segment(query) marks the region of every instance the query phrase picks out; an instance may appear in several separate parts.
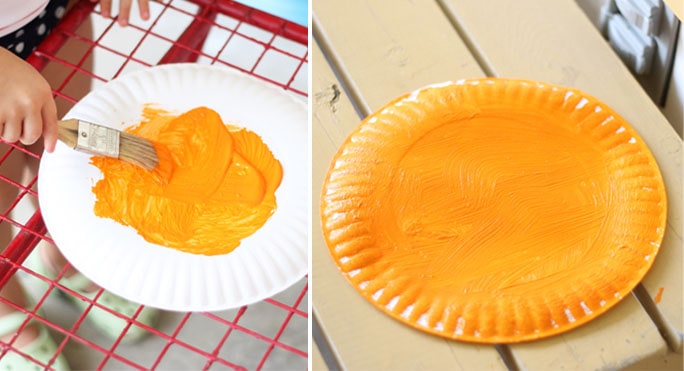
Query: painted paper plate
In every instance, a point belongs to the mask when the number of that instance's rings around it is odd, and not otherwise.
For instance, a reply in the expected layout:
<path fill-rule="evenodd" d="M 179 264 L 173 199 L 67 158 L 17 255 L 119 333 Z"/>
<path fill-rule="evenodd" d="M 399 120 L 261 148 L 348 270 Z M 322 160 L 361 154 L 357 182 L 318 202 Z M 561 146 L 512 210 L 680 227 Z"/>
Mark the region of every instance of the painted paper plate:
<path fill-rule="evenodd" d="M 116 79 L 89 94 L 74 106 L 66 116 L 103 124 L 119 129 L 139 124 L 144 104 L 154 103 L 159 108 L 180 114 L 198 106 L 206 106 L 218 112 L 225 123 L 247 128 L 260 136 L 283 166 L 283 179 L 276 193 L 277 209 L 270 218 L 257 232 L 243 240 L 238 248 L 225 255 L 208 256 L 191 254 L 146 242 L 135 230 L 108 219 L 95 216 L 93 210 L 96 198 L 91 189 L 102 176 L 99 169 L 90 164 L 90 156 L 73 150 L 60 142 L 53 154 L 44 153 L 41 161 L 38 181 L 40 206 L 48 230 L 65 257 L 88 278 L 113 293 L 142 304 L 170 310 L 195 311 L 219 310 L 245 305 L 271 296 L 301 279 L 307 272 L 308 185 L 307 122 L 306 105 L 283 90 L 252 77 L 227 68 L 192 64 L 172 64 L 133 72 Z"/>
<path fill-rule="evenodd" d="M 604 313 L 632 291 L 651 267 L 663 237 L 666 218 L 666 193 L 656 161 L 641 138 L 613 109 L 579 90 L 530 81 L 499 79 L 475 79 L 430 86 L 396 99 L 364 120 L 339 149 L 330 167 L 321 196 L 322 229 L 332 257 L 347 280 L 373 305 L 406 325 L 447 338 L 480 343 L 510 343 L 538 339 L 570 330 Z"/>

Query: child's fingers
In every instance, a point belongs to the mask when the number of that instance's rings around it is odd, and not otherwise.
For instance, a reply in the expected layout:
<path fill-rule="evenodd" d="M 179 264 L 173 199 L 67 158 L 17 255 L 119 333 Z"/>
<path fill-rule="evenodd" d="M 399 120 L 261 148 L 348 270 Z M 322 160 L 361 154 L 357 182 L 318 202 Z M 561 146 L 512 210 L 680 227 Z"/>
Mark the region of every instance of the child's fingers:
<path fill-rule="evenodd" d="M 56 107 L 54 101 L 51 101 L 44 105 L 41 112 L 42 116 L 42 126 L 44 145 L 45 150 L 49 153 L 53 152 L 58 138 L 58 129 Z"/>
<path fill-rule="evenodd" d="M 111 10 L 112 0 L 102 0 L 100 1 L 101 15 L 104 17 L 109 17 L 111 13 Z"/>
<path fill-rule="evenodd" d="M 144 20 L 148 20 L 150 16 L 149 4 L 149 0 L 138 0 L 139 11 L 140 17 Z"/>
<path fill-rule="evenodd" d="M 22 122 L 14 120 L 12 121 L 6 121 L 2 129 L 2 133 L 0 133 L 0 137 L 5 141 L 11 143 L 17 142 L 21 134 L 21 130 Z"/>
<path fill-rule="evenodd" d="M 21 143 L 28 145 L 35 143 L 40 136 L 43 130 L 42 116 L 41 112 L 35 112 L 31 111 L 24 119 L 19 138 L 18 138 Z"/>
<path fill-rule="evenodd" d="M 119 8 L 118 21 L 121 26 L 125 26 L 128 24 L 131 7 L 132 0 L 121 0 L 120 3 Z"/>

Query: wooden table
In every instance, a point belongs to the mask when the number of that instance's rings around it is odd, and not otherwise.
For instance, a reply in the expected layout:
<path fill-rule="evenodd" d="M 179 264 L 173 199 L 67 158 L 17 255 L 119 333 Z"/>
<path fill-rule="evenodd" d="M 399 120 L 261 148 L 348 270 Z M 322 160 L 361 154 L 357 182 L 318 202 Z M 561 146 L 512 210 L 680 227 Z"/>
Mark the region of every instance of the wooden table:
<path fill-rule="evenodd" d="M 330 367 L 353 370 L 414 369 L 437 370 L 523 369 L 536 370 L 578 369 L 616 369 L 646 360 L 682 352 L 682 141 L 626 68 L 601 37 L 573 0 L 521 0 L 517 1 L 463 0 L 412 1 L 348 0 L 348 1 L 313 1 L 313 175 L 313 307 L 315 326 L 320 332 L 316 343 L 314 369 Z M 608 312 L 576 330 L 540 341 L 494 347 L 447 340 L 412 329 L 383 314 L 364 299 L 346 282 L 329 255 L 321 234 L 318 210 L 321 185 L 333 155 L 346 137 L 364 117 L 395 97 L 431 83 L 484 76 L 527 78 L 575 87 L 595 96 L 616 110 L 637 130 L 653 152 L 661 169 L 668 193 L 668 224 L 661 250 L 652 269 L 634 293 Z M 662 287 L 662 299 L 656 305 L 653 299 Z M 324 362 L 318 351 L 329 355 Z"/>

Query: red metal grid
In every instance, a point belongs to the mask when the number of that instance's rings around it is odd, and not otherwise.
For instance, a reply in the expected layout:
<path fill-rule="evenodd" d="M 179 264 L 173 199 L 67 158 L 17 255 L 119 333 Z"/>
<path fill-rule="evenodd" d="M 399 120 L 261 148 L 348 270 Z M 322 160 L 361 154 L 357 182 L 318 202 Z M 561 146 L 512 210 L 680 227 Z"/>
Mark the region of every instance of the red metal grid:
<path fill-rule="evenodd" d="M 48 286 L 31 297 L 35 304 L 26 309 L 5 299 L 1 301 L 28 315 L 17 334 L 21 332 L 32 319 L 48 327 L 59 344 L 58 353 L 63 351 L 72 367 L 93 369 L 112 368 L 145 369 L 183 368 L 200 369 L 305 369 L 307 364 L 308 281 L 305 277 L 284 293 L 252 305 L 217 313 L 168 313 L 161 315 L 164 323 L 152 328 L 138 322 L 136 318 L 143 306 L 130 318 L 113 312 L 96 301 L 101 292 L 92 301 L 58 283 L 68 266 L 53 281 L 21 265 L 41 239 L 50 241 L 39 208 L 24 223 L 12 214 L 21 202 L 35 201 L 39 195 L 35 192 L 36 173 L 26 183 L 0 173 L 0 180 L 17 189 L 18 195 L 6 210 L 0 210 L 0 222 L 12 225 L 18 232 L 0 254 L 0 288 L 16 273 L 28 281 Z M 307 96 L 305 79 L 308 62 L 307 28 L 229 0 L 165 0 L 152 2 L 153 20 L 146 22 L 131 22 L 127 29 L 138 31 L 139 39 L 128 49 L 115 47 L 105 41 L 111 32 L 120 32 L 115 18 L 103 18 L 96 11 L 96 6 L 88 0 L 82 0 L 76 4 L 27 61 L 39 70 L 58 69 L 59 80 L 51 82 L 56 99 L 61 101 L 62 110 L 68 109 L 85 95 L 87 91 L 74 92 L 69 86 L 76 80 L 86 78 L 95 84 L 109 81 L 128 69 L 173 62 L 193 62 L 225 65 L 243 71 L 303 97 Z M 118 339 L 106 340 L 91 334 L 85 317 L 94 305 L 126 320 L 129 324 Z M 46 303 L 58 301 L 56 293 L 75 297 L 88 303 L 85 311 L 73 314 L 67 319 L 55 319 L 48 312 Z M 233 62 L 227 51 L 234 39 L 259 51 L 248 64 Z M 113 73 L 103 74 L 93 70 L 92 59 L 96 49 L 119 61 Z M 172 16 L 189 20 L 177 37 L 170 37 L 157 26 Z M 136 345 L 122 345 L 121 340 L 130 326 L 139 326 L 149 332 L 149 336 Z M 6 153 L 0 153 L 0 166 L 12 155 L 20 154 L 36 160 L 41 155 L 18 145 L 8 144 Z M 167 46 L 158 57 L 139 57 L 149 40 Z M 16 352 L 49 369 L 54 358 L 46 366 L 11 346 L 17 336 L 6 343 L 0 343 L 0 360 L 8 352 Z M 290 66 L 284 79 L 265 66 L 268 58 L 271 65 L 281 60 Z M 68 354 L 78 354 L 72 348 L 96 361 L 86 364 L 75 364 Z M 200 345 L 192 334 L 198 328 L 213 330 L 201 335 L 210 340 Z M 218 43 L 209 52 L 204 44 L 211 32 Z M 80 53 L 72 53 L 68 43 L 80 44 Z M 139 347 L 154 349 L 140 356 Z M 94 17 L 105 27 L 92 27 Z M 89 32 L 81 32 L 85 24 L 89 24 Z M 259 318 L 266 312 L 269 318 Z"/>

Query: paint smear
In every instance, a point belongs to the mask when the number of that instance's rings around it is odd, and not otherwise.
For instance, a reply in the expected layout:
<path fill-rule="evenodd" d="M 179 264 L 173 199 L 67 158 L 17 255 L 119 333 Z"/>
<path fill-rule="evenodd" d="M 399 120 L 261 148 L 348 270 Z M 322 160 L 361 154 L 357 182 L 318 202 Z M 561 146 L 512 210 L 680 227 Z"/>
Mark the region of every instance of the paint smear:
<path fill-rule="evenodd" d="M 276 209 L 275 192 L 282 178 L 282 167 L 258 135 L 245 129 L 225 125 L 215 111 L 205 107 L 196 108 L 177 116 L 147 105 L 143 113 L 144 119 L 137 127 L 125 130 L 152 140 L 157 149 L 160 161 L 158 167 L 151 172 L 119 160 L 93 156 L 90 161 L 102 171 L 104 177 L 92 187 L 97 199 L 94 208 L 95 214 L 132 227 L 147 241 L 194 254 L 213 255 L 229 253 L 237 247 L 242 239 L 254 233 L 266 222 Z"/>
<path fill-rule="evenodd" d="M 661 302 L 664 289 L 663 287 L 660 287 L 654 299 L 654 303 L 657 304 L 658 304 Z"/>
<path fill-rule="evenodd" d="M 650 267 L 663 235 L 666 203 L 663 185 L 655 162 L 635 132 L 608 107 L 578 91 L 526 82 L 489 79 L 461 85 L 441 85 L 401 97 L 368 117 L 345 142 L 331 165 L 321 199 L 323 231 L 331 252 L 341 270 L 353 284 L 368 299 L 403 322 L 440 335 L 479 342 L 507 342 L 533 339 L 570 329 L 603 312 L 631 290 Z"/>

